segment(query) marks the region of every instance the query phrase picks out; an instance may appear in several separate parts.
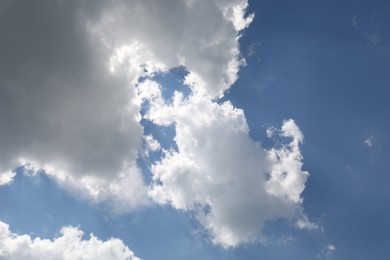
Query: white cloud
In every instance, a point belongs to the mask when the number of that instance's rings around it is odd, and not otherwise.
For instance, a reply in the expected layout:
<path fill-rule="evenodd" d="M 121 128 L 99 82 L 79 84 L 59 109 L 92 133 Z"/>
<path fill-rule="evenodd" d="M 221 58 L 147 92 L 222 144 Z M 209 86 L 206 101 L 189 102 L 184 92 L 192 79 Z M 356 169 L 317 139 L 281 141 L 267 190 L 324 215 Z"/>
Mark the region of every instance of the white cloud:
<path fill-rule="evenodd" d="M 61 235 L 51 240 L 47 239 L 42 239 L 38 237 L 34 238 L 26 234 L 20 235 L 13 233 L 9 230 L 9 226 L 5 223 L 0 221 L 0 258 L 12 260 L 27 259 L 33 260 L 44 259 L 53 260 L 62 259 L 66 260 L 89 259 L 116 259 L 137 260 L 139 259 L 120 239 L 112 238 L 106 241 L 101 240 L 91 233 L 88 240 L 82 238 L 84 234 L 78 227 L 63 227 L 60 232 Z"/>
<path fill-rule="evenodd" d="M 375 139 L 375 135 L 372 135 L 364 141 L 364 145 L 365 144 L 369 147 L 373 147 L 373 146 Z"/>
<path fill-rule="evenodd" d="M 240 31 L 248 27 L 252 22 L 254 18 L 254 14 L 251 14 L 247 17 L 245 17 L 246 10 L 248 6 L 248 3 L 243 1 L 236 1 L 228 5 L 224 8 L 224 16 L 232 22 L 234 26 L 237 31 Z"/>
<path fill-rule="evenodd" d="M 155 139 L 154 139 L 152 135 L 148 135 L 144 136 L 144 139 L 147 145 L 148 150 L 155 151 L 161 150 L 161 146 L 159 142 Z"/>
<path fill-rule="evenodd" d="M 265 222 L 274 218 L 298 219 L 306 225 L 297 225 L 301 228 L 310 228 L 309 222 L 301 209 L 302 200 L 301 196 L 308 173 L 302 170 L 302 156 L 298 146 L 303 140 L 303 135 L 292 119 L 285 121 L 280 132 L 281 137 L 290 138 L 290 142 L 268 151 L 264 150 L 260 144 L 250 139 L 249 132 L 243 110 L 235 108 L 228 101 L 221 104 L 216 103 L 196 85 L 191 86 L 194 92 L 186 99 L 180 92 L 176 92 L 171 104 L 163 103 L 161 94 L 154 90 L 152 98 L 160 102 L 152 102 L 149 111 L 144 117 L 159 125 L 175 124 L 176 134 L 174 139 L 179 151 L 166 151 L 165 157 L 152 166 L 154 184 L 150 190 L 150 194 L 159 204 L 170 204 L 177 209 L 193 212 L 197 219 L 210 234 L 214 243 L 227 247 L 234 247 L 243 243 L 256 241 Z M 156 91 L 156 83 L 146 82 L 145 85 L 153 85 Z"/>
<path fill-rule="evenodd" d="M 281 133 L 282 137 L 289 137 L 293 139 L 289 144 L 278 148 L 274 148 L 269 151 L 269 155 L 268 157 L 271 162 L 270 178 L 266 185 L 267 192 L 281 198 L 287 198 L 296 203 L 302 202 L 300 195 L 303 192 L 308 173 L 302 170 L 302 156 L 299 149 L 299 145 L 303 140 L 303 135 L 298 127 L 292 119 L 283 122 Z"/>
<path fill-rule="evenodd" d="M 0 8 L 2 20 L 0 32 L 7 41 L 2 42 L 0 69 L 0 165 L 1 179 L 1 183 L 9 183 L 12 179 L 11 172 L 22 163 L 33 165 L 35 170 L 44 169 L 48 175 L 73 192 L 81 193 L 94 201 L 116 200 L 120 208 L 131 209 L 147 204 L 143 176 L 135 163 L 142 149 L 143 128 L 140 122 L 140 101 L 135 86 L 139 78 L 180 66 L 185 66 L 188 71 L 204 82 L 205 91 L 212 97 L 221 95 L 236 79 L 240 64 L 238 39 L 240 31 L 249 25 L 254 16 L 245 17 L 246 0 L 218 1 L 139 1 L 85 1 L 78 3 L 48 0 L 37 3 L 9 1 Z M 16 21 L 18 17 L 24 17 L 29 25 Z"/>
<path fill-rule="evenodd" d="M 13 179 L 16 174 L 15 172 L 11 171 L 7 172 L 0 173 L 0 186 L 3 185 L 9 184 L 12 183 Z"/>
<path fill-rule="evenodd" d="M 268 151 L 248 137 L 249 130 L 243 110 L 235 108 L 229 101 L 219 104 L 215 100 L 236 81 L 239 68 L 245 62 L 239 58 L 239 39 L 241 31 L 250 24 L 254 16 L 245 17 L 247 0 L 154 1 L 149 0 L 115 1 L 87 1 L 77 4 L 66 1 L 40 1 L 41 7 L 27 1 L 6 3 L 0 11 L 1 17 L 9 24 L 14 24 L 14 28 L 0 27 L 0 31 L 9 41 L 0 50 L 0 67 L 6 69 L 0 75 L 0 172 L 8 172 L 20 165 L 26 165 L 33 174 L 42 169 L 50 176 L 73 192 L 80 193 L 97 202 L 114 201 L 116 212 L 136 208 L 148 203 L 143 177 L 135 162 L 142 151 L 143 138 L 151 150 L 159 148 L 152 138 L 143 137 L 140 110 L 142 101 L 149 100 L 150 110 L 144 117 L 158 125 L 175 125 L 178 151 L 163 151 L 164 157 L 152 167 L 154 182 L 149 189 L 149 195 L 160 204 L 168 203 L 177 209 L 195 211 L 196 218 L 210 234 L 214 243 L 229 247 L 257 240 L 265 221 L 275 218 L 299 219 L 305 223 L 302 228 L 310 227 L 303 214 L 301 194 L 308 174 L 302 170 L 302 156 L 298 147 L 304 137 L 292 119 L 285 121 L 279 134 L 292 141 Z M 157 83 L 147 80 L 136 86 L 140 78 L 183 65 L 188 72 L 184 82 L 192 89 L 192 96 L 185 98 L 177 91 L 171 104 L 167 104 Z M 28 28 L 15 21 L 15 11 L 31 10 L 24 14 L 30 21 Z"/>
<path fill-rule="evenodd" d="M 111 59 L 111 69 L 116 72 L 115 66 L 119 64 L 127 64 L 131 70 L 140 70 L 140 63 L 147 71 L 160 70 L 166 70 L 174 67 L 185 66 L 188 71 L 201 79 L 208 94 L 214 97 L 222 95 L 224 90 L 228 89 L 237 78 L 237 73 L 242 62 L 239 57 L 239 45 L 238 40 L 240 31 L 247 27 L 253 19 L 253 15 L 245 16 L 247 5 L 247 0 L 231 0 L 227 1 L 213 0 L 188 1 L 176 0 L 167 2 L 159 1 L 146 0 L 141 1 L 113 1 L 113 5 L 101 15 L 89 21 L 89 30 L 100 37 L 110 48 L 116 50 Z"/>

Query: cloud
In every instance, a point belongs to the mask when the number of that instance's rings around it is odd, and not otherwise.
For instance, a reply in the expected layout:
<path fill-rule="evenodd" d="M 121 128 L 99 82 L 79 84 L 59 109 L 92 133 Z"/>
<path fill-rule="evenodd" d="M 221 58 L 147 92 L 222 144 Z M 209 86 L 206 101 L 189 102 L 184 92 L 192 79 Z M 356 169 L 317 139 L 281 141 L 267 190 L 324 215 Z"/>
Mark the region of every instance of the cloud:
<path fill-rule="evenodd" d="M 147 135 L 143 137 L 145 138 L 144 139 L 147 145 L 148 150 L 152 151 L 156 151 L 161 150 L 161 146 L 159 142 L 155 139 L 154 139 L 152 135 Z"/>
<path fill-rule="evenodd" d="M 158 83 L 146 81 L 139 88 L 152 89 L 149 99 L 153 101 L 145 118 L 160 126 L 174 125 L 176 132 L 175 141 L 178 149 L 165 151 L 165 156 L 152 166 L 154 184 L 150 187 L 150 194 L 158 204 L 171 204 L 176 209 L 192 212 L 198 221 L 211 236 L 213 242 L 224 247 L 234 247 L 244 243 L 257 241 L 261 230 L 267 220 L 281 218 L 300 220 L 299 228 L 312 228 L 314 224 L 310 223 L 302 212 L 301 205 L 302 201 L 301 194 L 304 188 L 308 173 L 302 170 L 302 156 L 298 146 L 303 140 L 303 135 L 293 120 L 286 120 L 278 134 L 283 138 L 290 140 L 286 143 L 281 143 L 279 147 L 267 151 L 249 137 L 249 130 L 243 110 L 235 108 L 228 100 L 220 104 L 212 100 L 198 84 L 191 85 L 193 92 L 186 99 L 181 92 L 175 92 L 172 103 L 166 103 L 158 90 Z M 186 77 L 185 84 L 193 84 L 191 78 Z"/>
<path fill-rule="evenodd" d="M 228 101 L 222 103 L 217 100 L 236 81 L 239 69 L 245 62 L 240 58 L 239 41 L 241 31 L 251 23 L 255 15 L 246 16 L 247 0 L 154 1 L 150 0 L 120 1 L 55 1 L 41 0 L 33 3 L 28 1 L 11 1 L 1 5 L 0 12 L 0 32 L 3 36 L 0 41 L 0 144 L 0 172 L 10 172 L 21 164 L 34 175 L 43 171 L 72 192 L 86 196 L 95 202 L 114 201 L 115 211 L 125 211 L 149 204 L 146 192 L 158 204 L 169 204 L 178 209 L 193 212 L 200 223 L 210 234 L 214 243 L 227 247 L 232 247 L 259 239 L 259 233 L 267 220 L 282 218 L 297 220 L 297 227 L 308 228 L 312 226 L 303 213 L 301 196 L 308 173 L 302 170 L 302 157 L 299 148 L 303 135 L 293 120 L 286 120 L 281 129 L 270 131 L 281 138 L 280 146 L 267 151 L 249 137 L 249 130 L 243 110 L 236 108 Z M 174 125 L 177 150 L 162 150 L 163 157 L 152 166 L 153 183 L 147 188 L 141 172 L 137 165 L 137 157 L 161 148 L 150 135 L 143 136 L 141 107 L 147 100 L 149 108 L 143 119 L 152 121 L 157 126 Z M 176 91 L 170 104 L 162 97 L 159 84 L 151 80 L 156 73 L 168 71 L 177 67 L 184 67 L 187 72 L 184 82 L 192 90 L 189 98 Z M 13 177 L 2 173 L 1 181 L 8 182 Z"/>
<path fill-rule="evenodd" d="M 246 57 L 249 58 L 255 55 L 257 51 L 258 47 L 259 47 L 263 46 L 259 43 L 253 42 L 251 42 L 247 47 Z"/>
<path fill-rule="evenodd" d="M 112 238 L 104 242 L 92 234 L 90 234 L 89 239 L 83 239 L 84 232 L 76 227 L 63 227 L 60 232 L 61 235 L 51 240 L 47 239 L 42 239 L 38 237 L 34 238 L 26 234 L 20 235 L 13 233 L 9 230 L 9 226 L 5 223 L 0 221 L 0 259 L 15 259 L 65 259 L 118 259 L 137 260 L 139 259 L 120 239 Z"/>
<path fill-rule="evenodd" d="M 369 147 L 373 147 L 375 139 L 376 139 L 375 136 L 376 135 L 372 135 L 364 141 L 364 145 L 365 144 Z"/>
<path fill-rule="evenodd" d="M 42 170 L 69 190 L 79 193 L 96 202 L 111 200 L 118 201 L 120 210 L 129 210 L 148 204 L 144 181 L 136 161 L 143 149 L 143 128 L 140 122 L 140 105 L 135 86 L 140 78 L 179 66 L 185 66 L 191 75 L 204 83 L 204 88 L 211 97 L 220 96 L 237 78 L 237 73 L 242 62 L 239 57 L 239 32 L 250 24 L 254 15 L 244 17 L 248 2 L 243 0 L 219 1 L 125 1 L 55 1 L 42 0 L 32 3 L 27 1 L 8 1 L 0 5 L 0 47 L 0 142 L 0 184 L 11 183 L 13 170 L 19 166 L 24 165 L 36 171 Z"/>
<path fill-rule="evenodd" d="M 352 19 L 352 26 L 360 35 L 366 42 L 369 47 L 373 48 L 379 57 L 387 56 L 389 52 L 387 41 L 387 34 L 380 29 L 381 22 L 381 18 L 376 13 L 372 13 L 369 15 L 354 15 Z"/>
<path fill-rule="evenodd" d="M 371 152 L 370 153 L 370 163 L 372 163 L 372 165 L 375 161 L 376 154 L 378 150 L 379 149 L 381 148 L 379 143 L 377 141 L 377 137 L 374 135 L 372 135 L 364 141 L 364 144 L 368 146 L 366 147 L 369 147 Z"/>
<path fill-rule="evenodd" d="M 209 95 L 215 97 L 219 96 L 235 82 L 239 68 L 242 63 L 239 57 L 239 33 L 248 26 L 254 18 L 253 14 L 246 17 L 247 0 L 213 1 L 186 1 L 176 0 L 167 2 L 146 0 L 148 1 L 134 1 L 130 4 L 126 1 L 118 1 L 95 20 L 90 21 L 90 30 L 96 34 L 111 48 L 116 50 L 116 54 L 112 57 L 111 64 L 112 71 L 119 64 L 127 64 L 126 69 L 137 70 L 140 64 L 144 65 L 142 69 L 149 71 L 160 69 L 165 70 L 176 67 L 183 66 L 192 74 L 202 80 Z"/>
<path fill-rule="evenodd" d="M 15 176 L 16 175 L 15 172 L 11 171 L 7 172 L 0 173 L 0 186 L 3 185 L 9 184 L 12 183 L 13 179 Z"/>
<path fill-rule="evenodd" d="M 331 257 L 336 249 L 336 248 L 333 244 L 329 243 L 326 247 L 321 250 L 316 256 L 316 258 L 325 259 Z"/>
<path fill-rule="evenodd" d="M 135 160 L 140 148 L 143 129 L 139 122 L 139 106 L 134 102 L 136 95 L 134 89 L 129 83 L 126 74 L 112 74 L 107 68 L 111 52 L 94 39 L 87 31 L 85 18 L 79 14 L 79 6 L 70 1 L 40 1 L 33 3 L 22 1 L 10 1 L 2 5 L 0 31 L 3 36 L 1 41 L 0 86 L 0 172 L 9 172 L 24 164 L 32 165 L 37 169 L 44 169 L 46 173 L 65 186 L 81 192 L 94 200 L 104 200 L 109 197 L 115 197 L 118 190 L 124 191 L 123 198 L 141 198 L 127 200 L 127 208 L 133 208 L 145 204 L 147 200 L 138 194 L 145 194 L 142 176 L 135 165 Z M 122 182 L 130 186 L 125 188 L 120 187 Z"/>

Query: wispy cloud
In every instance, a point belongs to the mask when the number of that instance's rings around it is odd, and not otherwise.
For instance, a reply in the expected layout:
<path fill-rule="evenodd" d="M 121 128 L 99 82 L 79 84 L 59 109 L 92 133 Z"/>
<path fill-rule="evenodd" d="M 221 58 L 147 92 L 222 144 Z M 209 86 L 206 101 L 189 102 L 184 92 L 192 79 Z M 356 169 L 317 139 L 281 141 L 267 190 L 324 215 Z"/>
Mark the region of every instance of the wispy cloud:
<path fill-rule="evenodd" d="M 355 30 L 366 40 L 367 45 L 374 49 L 379 57 L 384 56 L 389 53 L 388 44 L 384 38 L 384 34 L 388 32 L 383 32 L 377 28 L 379 22 L 377 18 L 376 13 L 370 15 L 369 20 L 363 18 L 363 17 L 356 14 L 352 18 L 352 25 Z"/>
<path fill-rule="evenodd" d="M 372 147 L 374 146 L 375 138 L 376 140 L 375 135 L 372 135 L 364 141 L 364 145 L 365 143 L 368 147 Z"/>
<path fill-rule="evenodd" d="M 316 258 L 321 259 L 327 259 L 331 257 L 334 253 L 336 249 L 335 245 L 330 243 L 328 245 L 319 252 L 316 256 Z"/>
<path fill-rule="evenodd" d="M 257 53 L 257 49 L 262 46 L 260 43 L 252 42 L 247 46 L 247 50 L 246 57 L 249 58 L 253 56 Z"/>

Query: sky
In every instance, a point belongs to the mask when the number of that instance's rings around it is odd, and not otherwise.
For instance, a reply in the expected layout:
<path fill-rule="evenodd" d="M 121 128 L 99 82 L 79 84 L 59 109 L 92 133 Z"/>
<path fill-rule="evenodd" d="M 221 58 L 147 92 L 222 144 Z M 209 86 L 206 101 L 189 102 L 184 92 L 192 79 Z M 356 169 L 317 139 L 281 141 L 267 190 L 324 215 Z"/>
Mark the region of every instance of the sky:
<path fill-rule="evenodd" d="M 6 1 L 0 4 L 0 259 L 165 259 L 387 259 L 390 252 L 390 219 L 388 159 L 390 155 L 389 87 L 390 81 L 390 5 L 387 1 L 317 0 L 288 1 L 284 0 L 132 0 Z"/>

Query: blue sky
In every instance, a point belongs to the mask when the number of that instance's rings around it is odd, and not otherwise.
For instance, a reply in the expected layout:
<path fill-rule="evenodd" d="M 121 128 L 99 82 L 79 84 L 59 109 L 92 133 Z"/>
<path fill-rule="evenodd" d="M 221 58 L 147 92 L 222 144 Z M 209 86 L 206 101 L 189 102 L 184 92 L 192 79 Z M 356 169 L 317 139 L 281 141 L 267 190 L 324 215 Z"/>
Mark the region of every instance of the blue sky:
<path fill-rule="evenodd" d="M 26 1 L 0 3 L 0 57 L 0 167 L 0 259 L 80 259 L 85 256 L 89 259 L 137 259 L 190 259 L 388 259 L 390 217 L 387 160 L 389 156 L 389 118 L 390 48 L 389 21 L 390 4 L 385 1 L 251 1 L 235 0 L 222 2 L 216 1 L 114 1 L 109 4 L 98 1 L 74 1 L 53 3 L 42 0 L 33 4 Z M 54 246 L 47 247 L 36 238 L 45 239 Z"/>

